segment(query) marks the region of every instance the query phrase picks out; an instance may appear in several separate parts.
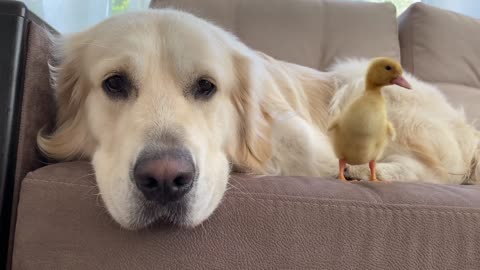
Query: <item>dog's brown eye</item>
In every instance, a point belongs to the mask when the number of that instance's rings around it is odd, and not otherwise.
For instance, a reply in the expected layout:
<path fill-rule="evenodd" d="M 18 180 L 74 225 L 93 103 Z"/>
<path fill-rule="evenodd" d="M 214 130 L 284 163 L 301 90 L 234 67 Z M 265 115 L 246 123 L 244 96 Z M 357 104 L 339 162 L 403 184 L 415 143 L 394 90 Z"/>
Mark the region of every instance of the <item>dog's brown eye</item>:
<path fill-rule="evenodd" d="M 206 79 L 202 79 L 198 80 L 195 92 L 195 94 L 194 94 L 196 99 L 207 99 L 211 97 L 216 91 L 216 86 L 210 81 Z"/>
<path fill-rule="evenodd" d="M 107 95 L 117 98 L 124 98 L 128 97 L 128 93 L 131 86 L 127 77 L 124 75 L 116 74 L 118 75 L 113 75 L 109 77 L 103 81 L 103 88 Z"/>

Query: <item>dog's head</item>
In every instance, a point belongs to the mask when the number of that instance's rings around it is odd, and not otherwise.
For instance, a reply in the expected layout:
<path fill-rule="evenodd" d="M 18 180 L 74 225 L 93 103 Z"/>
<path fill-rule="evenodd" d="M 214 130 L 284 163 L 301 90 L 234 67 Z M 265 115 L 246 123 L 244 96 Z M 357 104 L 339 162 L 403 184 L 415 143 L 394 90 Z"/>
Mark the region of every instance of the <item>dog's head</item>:
<path fill-rule="evenodd" d="M 125 228 L 135 229 L 144 227 L 158 220 L 164 220 L 188 226 L 195 226 L 210 216 L 219 203 L 226 189 L 231 164 L 260 171 L 270 156 L 269 131 L 269 119 L 262 107 L 262 65 L 257 62 L 255 54 L 231 35 L 211 24 L 192 15 L 174 10 L 159 10 L 122 15 L 111 18 L 86 31 L 62 38 L 55 51 L 59 62 L 52 66 L 52 80 L 56 90 L 58 105 L 57 129 L 50 135 L 39 134 L 38 143 L 44 154 L 61 161 L 85 156 L 92 161 L 102 199 L 113 218 Z"/>

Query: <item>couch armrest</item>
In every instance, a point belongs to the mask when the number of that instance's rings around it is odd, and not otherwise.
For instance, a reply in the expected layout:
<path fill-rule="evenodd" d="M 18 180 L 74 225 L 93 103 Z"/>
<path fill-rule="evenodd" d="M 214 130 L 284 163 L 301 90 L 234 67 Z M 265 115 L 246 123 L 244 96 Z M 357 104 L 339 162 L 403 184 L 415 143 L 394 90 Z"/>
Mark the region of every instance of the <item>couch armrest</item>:
<path fill-rule="evenodd" d="M 13 269 L 104 269 L 343 269 L 480 269 L 480 186 L 459 186 L 405 183 L 368 183 L 346 184 L 331 178 L 233 176 L 224 201 L 209 220 L 194 229 L 185 229 L 161 225 L 137 232 L 124 230 L 111 220 L 99 199 L 91 166 L 85 162 L 70 162 L 44 167 L 28 175 L 23 182 L 19 205 L 13 256 Z"/>
<path fill-rule="evenodd" d="M 16 161 L 15 181 L 18 182 L 25 177 L 27 173 L 43 166 L 45 162 L 38 151 L 36 140 L 37 133 L 43 127 L 49 127 L 53 126 L 55 118 L 55 104 L 54 91 L 51 89 L 48 63 L 50 56 L 52 44 L 48 33 L 57 34 L 50 26 L 31 13 L 29 13 L 28 36 L 27 36 L 25 65 L 23 71 L 23 88 L 21 108 L 21 113 L 19 117 L 18 142 Z"/>
<path fill-rule="evenodd" d="M 36 152 L 35 136 L 39 128 L 53 119 L 53 98 L 49 86 L 47 58 L 49 53 L 49 42 L 47 36 L 47 30 L 52 31 L 51 27 L 29 12 L 24 3 L 13 1 L 0 1 L 0 155 L 0 209 L 1 213 L 0 224 L 0 257 L 5 258 L 11 217 L 14 213 L 16 208 L 16 196 L 19 186 L 19 182 L 28 172 L 41 166 L 40 159 Z M 0 269 L 4 268 L 3 260 L 0 264 Z"/>
<path fill-rule="evenodd" d="M 24 42 L 26 38 L 27 28 L 27 23 L 24 17 L 25 11 L 24 6 L 14 2 L 0 2 L 0 242 L 0 257 L 5 257 L 6 248 L 6 243 L 8 236 L 8 232 L 11 202 L 12 197 L 14 170 L 15 166 L 16 146 L 18 139 L 18 122 L 20 111 L 22 91 L 22 77 L 24 62 L 24 53 L 25 49 Z"/>

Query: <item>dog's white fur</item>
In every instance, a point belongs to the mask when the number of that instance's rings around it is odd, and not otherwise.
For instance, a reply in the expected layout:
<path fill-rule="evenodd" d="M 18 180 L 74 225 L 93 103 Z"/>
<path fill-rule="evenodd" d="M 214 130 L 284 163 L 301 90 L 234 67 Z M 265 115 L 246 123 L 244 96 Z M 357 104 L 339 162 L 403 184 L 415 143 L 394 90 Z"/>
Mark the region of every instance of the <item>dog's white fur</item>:
<path fill-rule="evenodd" d="M 50 157 L 62 160 L 84 157 L 92 160 L 101 194 L 108 210 L 116 221 L 126 228 L 141 228 L 159 219 L 164 218 L 190 226 L 195 226 L 211 215 L 224 194 L 232 164 L 236 169 L 262 174 L 289 175 L 332 176 L 337 174 L 337 161 L 330 145 L 326 129 L 329 119 L 362 92 L 367 60 L 350 60 L 339 63 L 329 72 L 322 72 L 277 60 L 250 49 L 224 30 L 192 15 L 178 11 L 165 9 L 123 15 L 111 18 L 86 31 L 63 38 L 56 50 L 60 63 L 52 65 L 52 76 L 57 94 L 58 110 L 57 129 L 50 135 L 39 134 L 38 143 L 43 152 Z M 406 74 L 414 90 L 409 91 L 393 86 L 387 87 L 384 92 L 388 102 L 389 117 L 397 129 L 397 140 L 391 144 L 378 164 L 378 178 L 400 181 L 420 181 L 442 183 L 476 182 L 479 178 L 476 171 L 478 136 L 476 130 L 467 124 L 462 112 L 453 109 L 437 89 Z M 176 219 L 169 211 L 144 200 L 131 179 L 132 167 L 140 151 L 146 147 L 164 144 L 165 133 L 178 137 L 182 145 L 191 152 L 199 174 L 194 187 L 188 196 L 188 207 L 183 209 L 184 219 Z M 120 71 L 127 73 L 134 83 L 133 93 L 127 100 L 114 100 L 108 97 L 102 89 L 102 82 L 108 75 Z M 219 90 L 210 101 L 195 101 L 188 93 L 191 84 L 201 76 L 207 76 L 215 82 Z M 364 166 L 348 167 L 348 174 L 353 178 L 368 179 L 368 169 Z"/>

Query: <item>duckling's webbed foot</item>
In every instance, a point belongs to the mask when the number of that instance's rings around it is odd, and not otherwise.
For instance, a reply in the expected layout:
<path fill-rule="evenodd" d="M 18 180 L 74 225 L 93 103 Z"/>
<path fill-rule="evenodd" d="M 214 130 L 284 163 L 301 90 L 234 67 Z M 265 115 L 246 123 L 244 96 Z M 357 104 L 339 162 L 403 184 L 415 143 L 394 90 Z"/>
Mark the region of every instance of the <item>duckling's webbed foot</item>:
<path fill-rule="evenodd" d="M 348 173 L 346 165 L 347 165 L 346 161 L 344 159 L 340 159 L 339 162 L 339 177 L 338 177 L 341 181 L 345 182 L 354 183 L 359 181 L 361 180 L 357 179 L 351 178 L 345 175 L 345 173 Z"/>
<path fill-rule="evenodd" d="M 377 179 L 376 172 L 376 162 L 377 161 L 373 160 L 369 162 L 370 174 L 370 179 L 368 179 L 372 182 L 388 182 L 390 181 L 382 180 Z"/>
<path fill-rule="evenodd" d="M 343 159 L 339 159 L 339 174 L 338 178 L 342 181 L 348 182 L 347 181 L 347 179 L 346 179 L 344 174 L 346 166 L 346 161 Z"/>
<path fill-rule="evenodd" d="M 375 160 L 371 160 L 369 163 L 370 173 L 370 181 L 374 182 L 378 182 L 379 181 L 376 176 L 376 162 Z"/>

